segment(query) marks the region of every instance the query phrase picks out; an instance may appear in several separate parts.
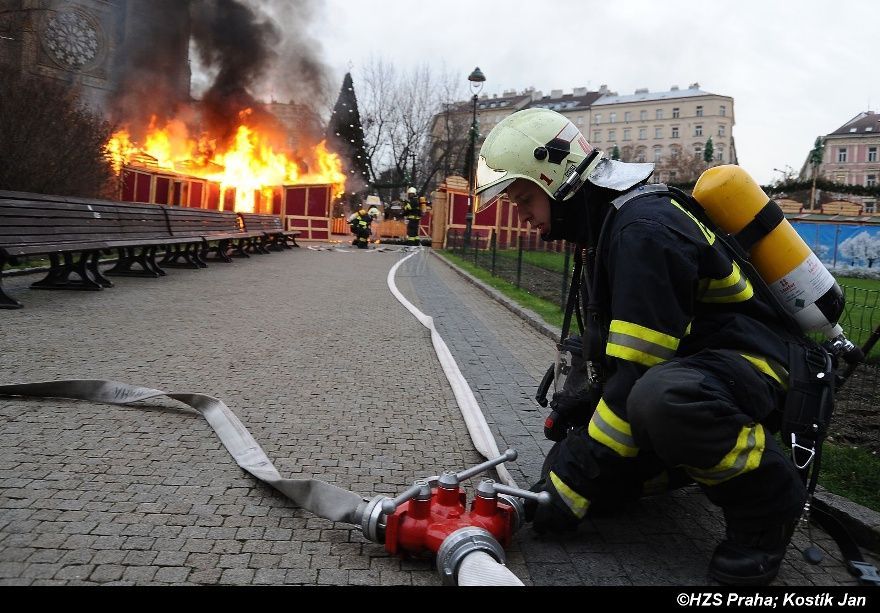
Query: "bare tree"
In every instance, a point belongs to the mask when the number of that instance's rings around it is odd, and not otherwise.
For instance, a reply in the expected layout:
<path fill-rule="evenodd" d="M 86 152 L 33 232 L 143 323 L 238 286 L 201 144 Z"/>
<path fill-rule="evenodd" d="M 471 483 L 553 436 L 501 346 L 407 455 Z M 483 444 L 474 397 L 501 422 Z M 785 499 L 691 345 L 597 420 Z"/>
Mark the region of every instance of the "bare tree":
<path fill-rule="evenodd" d="M 673 183 L 691 183 L 697 180 L 702 173 L 706 168 L 706 164 L 701 155 L 695 154 L 684 153 L 680 152 L 662 158 L 656 165 L 655 176 L 666 182 Z"/>
<path fill-rule="evenodd" d="M 409 186 L 415 187 L 419 193 L 426 193 L 439 174 L 450 166 L 449 144 L 448 135 L 459 133 L 458 127 L 461 122 L 449 111 L 451 103 L 460 93 L 454 84 L 456 80 L 447 72 L 437 72 L 427 65 L 419 66 L 408 72 L 401 72 L 393 64 L 381 59 L 372 58 L 365 66 L 360 81 L 364 86 L 359 95 L 362 124 L 365 134 L 365 145 L 371 176 L 378 178 L 374 186 L 395 195 Z M 447 121 L 438 129 L 435 118 L 444 115 L 445 108 Z M 467 126 L 463 135 L 466 140 Z"/>
<path fill-rule="evenodd" d="M 0 189 L 88 197 L 110 196 L 111 192 L 113 171 L 104 151 L 112 131 L 110 125 L 81 105 L 76 89 L 67 84 L 23 74 L 13 68 L 0 68 L 0 92 L 15 92 L 14 96 L 0 95 Z"/>

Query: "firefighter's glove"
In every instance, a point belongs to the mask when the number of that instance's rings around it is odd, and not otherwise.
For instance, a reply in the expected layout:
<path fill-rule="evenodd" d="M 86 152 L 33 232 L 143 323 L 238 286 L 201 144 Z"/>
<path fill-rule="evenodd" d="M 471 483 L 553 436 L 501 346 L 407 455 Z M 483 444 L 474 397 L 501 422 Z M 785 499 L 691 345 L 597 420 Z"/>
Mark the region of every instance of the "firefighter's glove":
<path fill-rule="evenodd" d="M 595 405 L 590 392 L 586 391 L 577 394 L 573 394 L 563 390 L 564 391 L 554 393 L 549 406 L 554 411 L 566 422 L 572 426 L 582 426 L 588 423 Z"/>
<path fill-rule="evenodd" d="M 544 478 L 529 489 L 535 492 L 546 492 L 550 494 L 550 502 L 540 505 L 534 501 L 526 500 L 524 504 L 525 510 L 525 520 L 531 522 L 535 531 L 540 534 L 551 533 L 560 533 L 576 531 L 581 519 L 575 515 L 557 491 L 550 479 Z"/>

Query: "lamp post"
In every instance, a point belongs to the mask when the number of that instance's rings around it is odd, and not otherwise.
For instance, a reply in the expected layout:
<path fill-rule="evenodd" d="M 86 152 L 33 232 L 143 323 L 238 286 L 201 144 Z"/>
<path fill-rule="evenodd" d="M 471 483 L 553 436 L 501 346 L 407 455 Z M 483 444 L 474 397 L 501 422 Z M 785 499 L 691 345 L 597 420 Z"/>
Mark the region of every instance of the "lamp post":
<path fill-rule="evenodd" d="M 473 115 L 470 136 L 469 163 L 469 190 L 468 209 L 466 215 L 466 225 L 464 238 L 466 247 L 470 244 L 474 214 L 474 204 L 476 184 L 476 168 L 477 164 L 475 147 L 478 132 L 477 115 L 477 105 L 480 92 L 486 79 L 479 67 L 476 67 L 468 78 L 473 95 L 472 99 L 473 105 Z"/>

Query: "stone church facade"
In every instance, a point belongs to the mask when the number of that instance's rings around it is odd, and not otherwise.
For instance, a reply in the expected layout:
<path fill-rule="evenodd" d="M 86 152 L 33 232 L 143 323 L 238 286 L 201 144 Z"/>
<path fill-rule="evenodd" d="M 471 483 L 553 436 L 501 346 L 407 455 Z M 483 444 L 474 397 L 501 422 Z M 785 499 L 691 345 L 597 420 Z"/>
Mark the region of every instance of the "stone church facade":
<path fill-rule="evenodd" d="M 123 88 L 137 79 L 140 72 L 160 69 L 180 100 L 189 100 L 190 72 L 188 57 L 190 31 L 188 3 L 177 0 L 0 0 L 0 63 L 29 74 L 67 82 L 80 89 L 82 99 L 93 109 L 108 112 Z"/>

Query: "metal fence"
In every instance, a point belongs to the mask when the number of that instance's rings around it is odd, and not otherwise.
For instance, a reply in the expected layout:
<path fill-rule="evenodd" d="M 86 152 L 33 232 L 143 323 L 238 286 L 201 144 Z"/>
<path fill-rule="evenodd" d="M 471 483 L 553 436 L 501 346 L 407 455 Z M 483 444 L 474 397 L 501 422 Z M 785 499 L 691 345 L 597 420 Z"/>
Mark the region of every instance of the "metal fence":
<path fill-rule="evenodd" d="M 843 388 L 838 391 L 832 436 L 843 442 L 865 447 L 873 451 L 880 451 L 880 409 L 877 405 L 878 392 L 880 392 L 880 343 L 876 342 L 880 332 L 880 290 L 849 286 L 844 281 L 841 286 L 846 297 L 846 308 L 840 322 L 850 339 L 866 350 L 867 361 L 856 368 Z M 542 242 L 535 234 L 526 235 L 510 244 L 499 244 L 494 233 L 487 235 L 472 235 L 468 241 L 462 233 L 450 232 L 447 237 L 447 251 L 533 295 L 557 305 L 561 310 L 565 304 L 574 258 L 572 246 L 564 241 Z"/>

